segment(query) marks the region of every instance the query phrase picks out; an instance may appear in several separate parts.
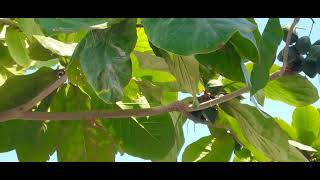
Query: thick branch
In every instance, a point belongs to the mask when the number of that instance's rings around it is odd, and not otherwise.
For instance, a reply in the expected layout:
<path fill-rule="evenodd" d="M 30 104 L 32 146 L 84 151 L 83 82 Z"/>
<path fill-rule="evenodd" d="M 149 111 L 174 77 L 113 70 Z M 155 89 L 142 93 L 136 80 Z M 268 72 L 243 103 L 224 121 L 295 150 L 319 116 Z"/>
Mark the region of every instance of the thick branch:
<path fill-rule="evenodd" d="M 294 18 L 294 20 L 288 32 L 286 40 L 286 43 L 283 56 L 283 66 L 280 72 L 280 76 L 284 74 L 287 68 L 288 64 L 288 55 L 289 47 L 291 40 L 292 35 L 294 28 L 297 24 L 299 22 L 300 18 Z"/>
<path fill-rule="evenodd" d="M 26 112 L 27 110 L 32 108 L 36 103 L 40 101 L 46 97 L 57 88 L 66 81 L 67 76 L 63 75 L 61 78 L 51 85 L 37 96 L 27 103 L 18 107 L 5 112 L 0 113 L 0 122 L 18 118 L 24 120 L 86 120 L 94 118 L 118 118 L 139 117 L 152 116 L 175 111 L 178 111 L 183 113 L 201 110 L 226 102 L 245 93 L 250 91 L 250 87 L 247 86 L 231 93 L 202 103 L 197 107 L 193 107 L 185 101 L 177 101 L 165 106 L 161 106 L 150 108 L 142 109 L 138 109 L 124 110 L 104 112 L 100 111 L 82 112 L 29 112 L 31 111 Z M 271 76 L 270 80 L 276 79 L 280 77 L 279 72 L 276 72 L 277 75 Z"/>

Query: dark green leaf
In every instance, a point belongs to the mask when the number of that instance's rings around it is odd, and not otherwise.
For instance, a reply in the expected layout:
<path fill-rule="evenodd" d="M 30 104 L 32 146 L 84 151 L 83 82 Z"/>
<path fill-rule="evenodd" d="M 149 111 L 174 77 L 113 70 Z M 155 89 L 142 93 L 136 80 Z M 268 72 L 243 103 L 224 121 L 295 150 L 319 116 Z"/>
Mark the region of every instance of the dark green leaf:
<path fill-rule="evenodd" d="M 16 107 L 23 104 L 27 102 L 33 98 L 46 88 L 55 81 L 57 80 L 58 76 L 57 72 L 49 68 L 44 67 L 40 69 L 36 72 L 32 74 L 27 75 L 13 76 L 8 78 L 5 83 L 0 88 L 0 111 L 4 111 L 8 109 Z"/>
<path fill-rule="evenodd" d="M 207 67 L 212 68 L 219 73 L 225 77 L 232 80 L 237 81 L 244 81 L 244 77 L 240 65 L 241 59 L 240 57 L 232 45 L 228 43 L 224 48 L 208 54 L 200 54 L 195 56 L 195 57 L 199 62 L 201 64 Z"/>
<path fill-rule="evenodd" d="M 203 137 L 202 138 L 186 147 L 182 157 L 182 161 L 187 162 L 227 162 L 230 160 L 234 147 L 234 141 L 231 135 L 226 132 L 226 130 L 222 129 L 214 129 L 214 134 L 209 136 Z"/>
<path fill-rule="evenodd" d="M 156 46 L 160 48 L 176 54 L 181 55 L 188 56 L 193 54 L 206 53 L 212 52 L 220 48 L 220 46 L 225 44 L 234 34 L 239 31 L 247 32 L 251 32 L 257 27 L 245 19 L 239 18 L 146 18 L 142 19 L 142 23 L 145 29 L 145 31 L 150 41 Z"/>
<path fill-rule="evenodd" d="M 233 46 L 240 56 L 242 60 L 249 60 L 256 63 L 259 63 L 260 59 L 260 57 L 258 48 L 253 32 L 245 33 L 238 32 L 234 34 L 230 41 Z"/>
<path fill-rule="evenodd" d="M 136 37 L 135 19 L 128 19 L 107 29 L 101 30 L 94 30 L 88 33 L 88 35 L 81 41 L 85 41 L 84 47 L 80 53 L 80 61 L 83 72 L 90 84 L 96 92 L 98 96 L 106 102 L 115 102 L 121 100 L 123 95 L 122 90 L 132 77 L 132 64 L 130 58 L 130 54 L 135 45 L 137 36 Z"/>
<path fill-rule="evenodd" d="M 110 23 L 111 24 L 112 24 L 120 22 L 125 18 L 35 18 L 35 22 L 38 23 L 41 28 L 45 34 L 49 36 L 50 35 L 56 34 L 62 32 L 68 33 L 72 32 L 76 32 L 85 29 L 97 29 L 93 26 L 102 24 L 107 23 L 108 28 Z"/>
<path fill-rule="evenodd" d="M 305 106 L 313 103 L 317 101 L 319 98 L 318 92 L 315 86 L 306 78 L 298 74 L 293 75 L 285 76 L 279 78 L 276 80 L 269 81 L 265 88 L 264 89 L 265 96 L 273 100 L 281 101 L 290 105 L 298 107 L 303 106 Z"/>
<path fill-rule="evenodd" d="M 265 28 L 263 33 L 258 48 L 259 46 L 260 56 L 260 63 L 254 65 L 251 75 L 251 80 L 252 86 L 250 94 L 253 95 L 259 90 L 265 87 L 267 84 L 269 80 L 269 72 L 275 60 L 277 49 L 281 41 L 283 36 L 282 29 L 280 23 L 279 18 L 270 18 Z"/>

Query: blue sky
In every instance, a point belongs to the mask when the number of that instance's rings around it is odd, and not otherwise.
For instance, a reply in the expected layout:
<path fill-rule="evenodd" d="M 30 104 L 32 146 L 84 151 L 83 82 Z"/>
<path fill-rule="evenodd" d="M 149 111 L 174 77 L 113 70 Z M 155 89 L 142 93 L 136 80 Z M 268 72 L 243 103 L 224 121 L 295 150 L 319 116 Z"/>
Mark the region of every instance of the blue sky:
<path fill-rule="evenodd" d="M 182 154 L 185 148 L 190 144 L 205 136 L 210 135 L 209 131 L 206 126 L 199 124 L 194 124 L 193 122 L 188 120 L 183 127 L 185 138 L 185 143 L 178 158 L 178 161 L 181 161 Z M 291 117 L 294 107 L 288 105 L 277 101 L 266 99 L 265 104 L 263 108 L 264 111 L 273 116 L 279 117 L 291 124 Z M 309 35 L 309 30 L 311 26 L 311 20 L 307 18 L 301 18 L 298 27 L 303 28 L 297 30 L 300 37 Z M 145 162 L 150 161 L 134 157 L 126 154 L 122 155 L 122 157 L 119 153 L 116 157 L 116 162 Z M 15 151 L 11 151 L 6 153 L 0 153 L 0 162 L 18 162 L 18 160 Z M 315 22 L 311 36 L 310 36 L 312 43 L 320 38 L 320 18 L 314 18 Z M 254 18 L 258 24 L 258 28 L 262 33 L 268 19 L 264 18 Z M 320 80 L 319 76 L 317 76 L 310 80 L 317 88 L 320 93 Z M 281 18 L 281 25 L 291 24 L 294 18 Z M 53 154 L 48 162 L 57 162 L 56 154 Z M 313 106 L 320 107 L 320 101 L 317 101 Z M 278 50 L 281 50 L 284 46 L 284 42 L 282 42 Z M 181 99 L 187 96 L 184 94 L 180 94 Z M 245 103 L 251 104 L 250 100 L 244 100 Z M 275 64 L 282 65 L 277 60 Z"/>

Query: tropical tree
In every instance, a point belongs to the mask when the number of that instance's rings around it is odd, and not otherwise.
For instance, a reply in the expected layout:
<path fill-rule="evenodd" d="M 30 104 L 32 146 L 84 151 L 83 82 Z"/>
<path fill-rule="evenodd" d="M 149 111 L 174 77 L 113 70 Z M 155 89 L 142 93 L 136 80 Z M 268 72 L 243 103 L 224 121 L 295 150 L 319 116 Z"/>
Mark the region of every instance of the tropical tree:
<path fill-rule="evenodd" d="M 317 90 L 307 77 L 314 78 L 320 70 L 320 40 L 312 44 L 308 36 L 299 37 L 295 30 L 300 18 L 295 18 L 292 24 L 281 28 L 279 18 L 270 18 L 263 32 L 259 32 L 254 18 L 81 18 L 0 18 L 0 152 L 16 151 L 19 161 L 47 161 L 53 153 L 57 153 L 58 161 L 114 161 L 117 152 L 155 161 L 176 161 L 184 141 L 184 137 L 182 127 L 187 118 L 197 123 L 201 123 L 209 128 L 211 135 L 202 138 L 188 146 L 183 153 L 182 161 L 233 161 L 237 162 L 250 161 L 319 161 L 320 138 L 319 134 L 320 124 L 319 110 L 311 105 L 319 99 Z M 292 125 L 277 117 L 273 117 L 262 110 L 265 98 L 283 102 L 296 108 L 292 116 Z M 243 103 L 244 93 L 249 93 L 254 106 Z M 178 101 L 179 92 L 189 93 L 190 97 Z M 286 44 L 285 48 L 276 54 L 282 39 Z M 283 62 L 282 67 L 275 65 L 276 59 Z"/>

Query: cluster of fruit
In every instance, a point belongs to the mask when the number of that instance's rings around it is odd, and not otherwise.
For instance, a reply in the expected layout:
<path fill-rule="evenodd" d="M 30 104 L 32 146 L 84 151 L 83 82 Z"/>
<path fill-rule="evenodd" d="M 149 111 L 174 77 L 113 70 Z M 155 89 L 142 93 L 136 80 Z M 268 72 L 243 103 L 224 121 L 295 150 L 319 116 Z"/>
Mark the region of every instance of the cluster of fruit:
<path fill-rule="evenodd" d="M 290 40 L 290 44 L 288 54 L 288 65 L 286 70 L 290 70 L 290 71 L 298 73 L 302 71 L 308 76 L 311 78 L 315 77 L 318 72 L 320 75 L 320 39 L 315 42 L 312 45 L 310 39 L 308 36 L 304 36 L 299 38 L 296 32 L 293 32 Z M 289 29 L 290 28 L 286 27 L 282 29 L 284 34 L 283 40 L 286 41 L 287 36 Z M 284 50 L 283 48 L 279 53 L 277 57 L 279 61 L 283 62 L 283 58 Z"/>

